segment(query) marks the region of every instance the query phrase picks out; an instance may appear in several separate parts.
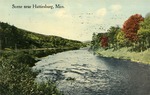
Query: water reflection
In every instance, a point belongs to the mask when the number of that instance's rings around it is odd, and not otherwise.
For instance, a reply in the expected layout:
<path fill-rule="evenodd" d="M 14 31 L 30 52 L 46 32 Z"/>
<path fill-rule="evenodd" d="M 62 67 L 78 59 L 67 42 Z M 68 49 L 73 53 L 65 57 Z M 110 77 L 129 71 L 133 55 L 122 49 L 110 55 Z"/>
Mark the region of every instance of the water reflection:
<path fill-rule="evenodd" d="M 86 50 L 77 50 L 75 51 L 71 51 L 60 53 L 43 58 L 43 60 L 37 63 L 35 67 L 32 68 L 34 69 L 42 71 L 41 72 L 37 77 L 38 80 L 48 78 L 54 81 L 58 84 L 58 88 L 62 91 L 63 91 L 65 95 L 150 95 L 150 67 L 147 65 L 140 64 L 124 60 L 120 60 L 112 58 L 108 58 L 95 56 Z"/>

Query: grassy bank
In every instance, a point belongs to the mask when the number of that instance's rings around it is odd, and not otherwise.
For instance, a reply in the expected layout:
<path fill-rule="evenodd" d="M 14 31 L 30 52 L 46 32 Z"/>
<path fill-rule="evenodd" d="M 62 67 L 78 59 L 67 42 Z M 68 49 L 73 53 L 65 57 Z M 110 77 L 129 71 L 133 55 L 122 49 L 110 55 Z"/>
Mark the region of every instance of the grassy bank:
<path fill-rule="evenodd" d="M 36 58 L 40 58 L 43 57 L 57 53 L 66 51 L 71 50 L 75 50 L 80 48 L 74 47 L 69 47 L 67 48 L 62 48 L 44 49 L 40 49 L 34 50 L 30 49 L 22 50 L 6 50 L 2 52 L 0 52 L 0 95 L 62 95 L 62 93 L 58 91 L 56 86 L 53 82 L 49 80 L 48 82 L 41 83 L 39 84 L 35 82 L 35 79 L 38 73 L 34 72 L 32 72 L 31 67 L 34 66 L 37 61 Z"/>
<path fill-rule="evenodd" d="M 96 50 L 95 53 L 101 56 L 107 57 L 111 57 L 119 59 L 125 59 L 140 63 L 149 64 L 150 64 L 150 57 L 149 59 L 150 53 L 150 49 L 148 49 L 142 52 L 134 52 L 128 51 L 130 50 L 126 48 L 122 48 L 114 51 L 113 49 L 106 49 L 108 50 L 100 49 Z"/>
<path fill-rule="evenodd" d="M 9 52 L 1 53 L 0 60 L 0 95 L 62 95 L 57 89 L 56 84 L 50 81 L 48 82 L 44 82 L 39 84 L 35 82 L 35 78 L 37 74 L 38 73 L 32 72 L 31 67 L 36 61 L 32 55 L 26 53 L 21 51 L 22 52 Z"/>

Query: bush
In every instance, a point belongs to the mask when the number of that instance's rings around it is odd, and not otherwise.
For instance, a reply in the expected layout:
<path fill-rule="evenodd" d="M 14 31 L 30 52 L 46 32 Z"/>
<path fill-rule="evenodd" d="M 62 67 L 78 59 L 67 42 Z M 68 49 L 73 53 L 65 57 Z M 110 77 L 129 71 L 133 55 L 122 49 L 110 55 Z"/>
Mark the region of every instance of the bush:
<path fill-rule="evenodd" d="M 8 59 L 15 63 L 26 64 L 31 67 L 35 65 L 34 63 L 38 62 L 33 58 L 35 57 L 33 57 L 29 54 L 26 52 L 14 52 L 10 51 L 12 52 L 6 52 L 2 54 L 2 57 L 6 59 Z"/>
<path fill-rule="evenodd" d="M 18 55 L 17 53 L 17 57 L 16 55 L 13 60 L 17 62 L 17 63 L 21 63 L 29 65 L 30 67 L 34 66 L 37 61 L 30 55 L 28 54 L 23 53 L 19 53 Z"/>
<path fill-rule="evenodd" d="M 35 82 L 35 78 L 37 74 L 32 72 L 30 66 L 29 68 L 28 64 L 22 64 L 17 62 L 23 61 L 25 61 L 21 63 L 23 63 L 27 62 L 28 57 L 30 60 L 30 56 L 26 54 L 24 56 L 24 53 L 17 55 L 14 53 L 6 53 L 0 57 L 0 95 L 61 95 L 61 94 L 57 89 L 54 83 L 50 82 L 38 84 Z M 17 56 L 12 56 L 15 55 Z M 20 58 L 22 59 L 17 59 Z"/>

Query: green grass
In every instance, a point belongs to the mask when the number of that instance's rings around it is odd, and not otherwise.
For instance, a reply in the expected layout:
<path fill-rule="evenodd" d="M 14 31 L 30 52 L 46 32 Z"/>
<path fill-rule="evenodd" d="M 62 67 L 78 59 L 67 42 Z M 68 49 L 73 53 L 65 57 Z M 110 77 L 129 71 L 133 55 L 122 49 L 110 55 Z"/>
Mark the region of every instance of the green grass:
<path fill-rule="evenodd" d="M 148 49 L 142 52 L 132 52 L 128 50 L 130 49 L 126 48 L 122 48 L 114 51 L 113 49 L 109 49 L 105 50 L 103 49 L 99 49 L 96 51 L 96 55 L 97 54 L 101 56 L 107 57 L 111 57 L 119 59 L 125 59 L 140 63 L 149 64 L 150 64 L 150 49 Z"/>
<path fill-rule="evenodd" d="M 1 53 L 0 58 L 0 95 L 61 95 L 63 94 L 59 92 L 55 84 L 56 83 L 50 82 L 52 81 L 44 82 L 39 84 L 35 82 L 35 78 L 37 74 L 36 72 L 32 72 L 31 67 L 32 66 L 33 66 L 36 61 L 34 60 L 33 56 L 26 52 L 20 51 L 21 52 L 8 51 L 10 52 L 5 52 Z"/>

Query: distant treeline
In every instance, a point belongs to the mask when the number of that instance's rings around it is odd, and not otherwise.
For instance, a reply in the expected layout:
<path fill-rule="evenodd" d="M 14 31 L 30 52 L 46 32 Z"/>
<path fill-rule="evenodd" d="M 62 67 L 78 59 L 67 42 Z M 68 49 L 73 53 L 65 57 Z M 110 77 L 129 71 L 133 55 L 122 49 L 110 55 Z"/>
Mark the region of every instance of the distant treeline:
<path fill-rule="evenodd" d="M 105 49 L 114 48 L 114 50 L 124 47 L 130 47 L 128 48 L 132 51 L 142 51 L 147 49 L 150 48 L 150 13 L 149 13 L 144 17 L 143 18 L 140 14 L 136 14 L 129 17 L 124 23 L 122 27 L 122 28 L 118 26 L 112 26 L 108 29 L 106 33 L 99 33 L 97 34 L 93 33 L 92 41 L 91 44 L 92 44 L 91 47 L 93 49 L 103 48 Z"/>
<path fill-rule="evenodd" d="M 15 48 L 19 49 L 23 49 L 40 48 L 56 48 L 73 47 L 79 48 L 83 46 L 85 45 L 82 42 L 74 40 L 70 40 L 56 36 L 52 36 L 44 35 L 36 33 L 31 32 L 21 29 L 18 28 L 13 25 L 9 25 L 8 23 L 0 22 L 0 49 L 7 49 L 7 48 L 11 49 L 15 49 Z"/>

